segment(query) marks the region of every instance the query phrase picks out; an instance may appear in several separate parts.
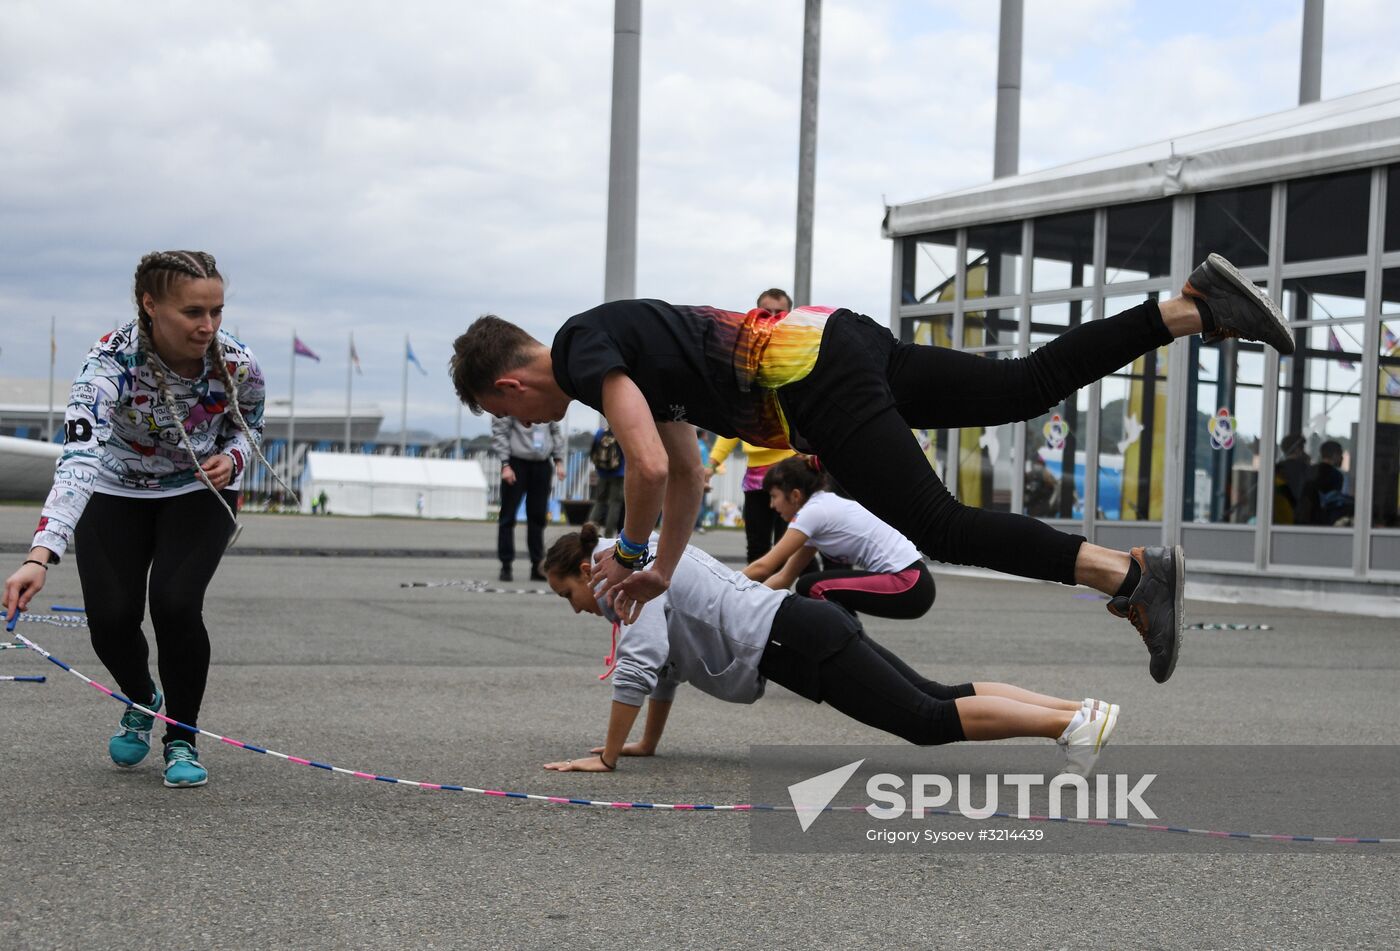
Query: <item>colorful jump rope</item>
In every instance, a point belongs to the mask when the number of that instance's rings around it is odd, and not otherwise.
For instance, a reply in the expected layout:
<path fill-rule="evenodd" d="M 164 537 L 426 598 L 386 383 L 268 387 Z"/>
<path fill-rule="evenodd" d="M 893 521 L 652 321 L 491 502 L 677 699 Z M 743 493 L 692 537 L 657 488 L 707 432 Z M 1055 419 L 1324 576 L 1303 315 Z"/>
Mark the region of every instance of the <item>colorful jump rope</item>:
<path fill-rule="evenodd" d="M 21 634 L 14 634 L 20 643 L 100 692 L 125 705 L 168 724 L 197 733 L 231 746 L 329 772 L 371 781 L 429 790 L 470 793 L 491 797 L 578 806 L 592 806 L 616 809 L 685 812 L 793 812 L 796 807 L 770 804 L 700 804 L 615 801 L 546 795 L 488 789 L 458 784 L 434 783 L 404 779 L 358 770 L 349 769 L 288 754 L 221 735 L 206 729 L 188 725 L 138 704 L 81 673 Z M 1400 837 L 1329 836 L 1238 832 L 1105 819 L 1015 814 L 995 811 L 990 818 L 1125 828 L 1227 839 L 1242 839 L 1278 842 L 1356 845 L 1361 844 L 1400 844 Z M 823 812 L 859 812 L 867 810 L 865 805 L 828 806 Z M 963 817 L 955 810 L 925 809 L 925 813 L 946 817 Z M 17 621 L 31 619 L 26 615 L 17 615 L 6 627 L 12 632 Z"/>

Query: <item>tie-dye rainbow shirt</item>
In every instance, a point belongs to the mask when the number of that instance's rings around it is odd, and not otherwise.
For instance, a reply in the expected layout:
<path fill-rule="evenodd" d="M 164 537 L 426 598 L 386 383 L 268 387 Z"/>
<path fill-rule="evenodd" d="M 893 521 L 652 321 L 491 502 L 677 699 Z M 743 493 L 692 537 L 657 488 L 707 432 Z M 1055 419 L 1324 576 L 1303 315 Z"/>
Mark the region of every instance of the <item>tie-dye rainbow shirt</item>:
<path fill-rule="evenodd" d="M 804 306 L 784 315 L 756 309 L 741 314 L 712 307 L 672 305 L 658 300 L 614 301 L 570 318 L 556 335 L 552 349 L 555 377 L 567 394 L 602 412 L 602 378 L 615 369 L 624 369 L 642 391 L 657 421 L 684 421 L 724 436 L 737 436 L 753 444 L 777 449 L 790 448 L 788 429 L 775 391 L 804 378 L 815 367 L 826 323 L 835 308 Z"/>

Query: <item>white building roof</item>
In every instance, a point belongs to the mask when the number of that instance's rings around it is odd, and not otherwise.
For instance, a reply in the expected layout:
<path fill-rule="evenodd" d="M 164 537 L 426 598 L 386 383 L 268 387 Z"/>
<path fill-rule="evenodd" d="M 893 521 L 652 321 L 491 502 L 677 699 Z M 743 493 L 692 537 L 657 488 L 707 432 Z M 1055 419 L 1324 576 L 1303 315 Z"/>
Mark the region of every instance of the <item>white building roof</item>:
<path fill-rule="evenodd" d="M 1184 192 L 1205 191 L 1370 166 L 1400 159 L 1400 84 L 1393 84 L 1099 157 L 1003 179 L 925 199 L 887 207 L 883 230 L 888 238 L 964 226 L 1164 197 Z"/>

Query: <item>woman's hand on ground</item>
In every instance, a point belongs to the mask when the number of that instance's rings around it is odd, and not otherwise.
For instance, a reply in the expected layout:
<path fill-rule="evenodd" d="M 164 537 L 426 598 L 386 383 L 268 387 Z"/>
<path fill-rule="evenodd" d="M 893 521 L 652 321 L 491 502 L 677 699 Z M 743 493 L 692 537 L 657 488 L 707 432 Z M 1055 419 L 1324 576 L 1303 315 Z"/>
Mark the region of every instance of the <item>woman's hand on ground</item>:
<path fill-rule="evenodd" d="M 642 757 L 653 756 L 655 752 L 654 748 L 646 746 L 639 742 L 630 742 L 623 745 L 620 751 L 620 755 L 625 756 L 635 756 Z M 591 753 L 598 754 L 605 752 L 605 747 L 600 745 L 590 750 Z"/>
<path fill-rule="evenodd" d="M 564 772 L 571 771 L 598 772 L 612 772 L 602 761 L 601 756 L 591 756 L 584 758 L 567 760 L 544 764 L 544 769 Z"/>
<path fill-rule="evenodd" d="M 232 480 L 234 466 L 232 458 L 226 454 L 219 454 L 206 459 L 201 468 L 216 490 L 221 490 L 227 487 Z"/>
<path fill-rule="evenodd" d="M 47 569 L 40 565 L 26 563 L 8 577 L 5 583 L 3 599 L 3 609 L 6 622 L 10 620 L 20 611 L 27 609 L 31 599 L 43 589 L 46 579 Z"/>

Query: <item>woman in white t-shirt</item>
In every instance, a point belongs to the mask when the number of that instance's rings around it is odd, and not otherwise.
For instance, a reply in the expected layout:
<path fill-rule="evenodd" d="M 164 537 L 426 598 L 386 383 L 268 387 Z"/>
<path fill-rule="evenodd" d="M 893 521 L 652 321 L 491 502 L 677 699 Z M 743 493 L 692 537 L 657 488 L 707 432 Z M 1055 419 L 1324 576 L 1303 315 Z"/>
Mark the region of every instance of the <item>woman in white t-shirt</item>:
<path fill-rule="evenodd" d="M 854 501 L 832 493 L 815 456 L 794 456 L 770 467 L 764 477 L 764 488 L 769 494 L 771 507 L 790 524 L 787 531 L 768 553 L 744 569 L 745 576 L 777 589 L 786 589 L 796 581 L 798 595 L 837 603 L 853 612 L 894 619 L 915 619 L 925 614 L 935 601 L 934 581 L 913 543 Z M 818 552 L 853 567 L 805 574 L 801 573 Z"/>

